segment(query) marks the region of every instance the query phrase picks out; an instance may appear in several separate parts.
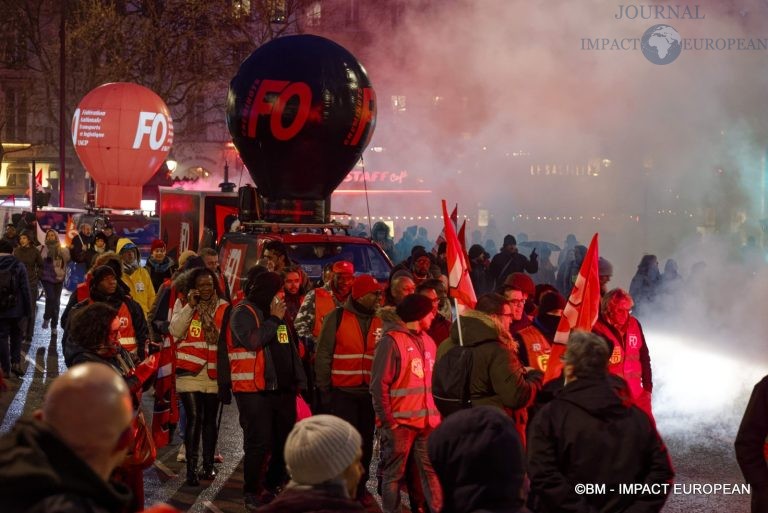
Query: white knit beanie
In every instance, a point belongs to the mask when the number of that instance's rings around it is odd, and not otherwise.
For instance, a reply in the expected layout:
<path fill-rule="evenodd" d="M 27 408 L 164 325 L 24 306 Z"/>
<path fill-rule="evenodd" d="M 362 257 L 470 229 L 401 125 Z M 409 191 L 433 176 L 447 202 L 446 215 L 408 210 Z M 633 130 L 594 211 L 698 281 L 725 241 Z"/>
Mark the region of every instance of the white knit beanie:
<path fill-rule="evenodd" d="M 362 444 L 361 436 L 351 424 L 340 418 L 330 415 L 314 415 L 298 422 L 289 434 L 285 444 L 284 455 L 288 471 L 293 481 L 302 484 L 318 484 L 332 479 L 338 476 L 355 461 Z"/>

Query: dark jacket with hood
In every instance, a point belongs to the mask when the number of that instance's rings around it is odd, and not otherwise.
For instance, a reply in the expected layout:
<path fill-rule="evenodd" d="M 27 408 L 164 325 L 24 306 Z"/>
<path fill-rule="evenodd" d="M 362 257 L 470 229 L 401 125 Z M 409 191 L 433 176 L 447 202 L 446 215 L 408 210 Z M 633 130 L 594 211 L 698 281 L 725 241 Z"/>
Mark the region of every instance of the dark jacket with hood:
<path fill-rule="evenodd" d="M 30 315 L 31 307 L 31 292 L 29 284 L 25 265 L 12 255 L 7 254 L 0 254 L 0 271 L 8 271 L 14 279 L 14 286 L 17 299 L 14 306 L 4 311 L 0 311 L 0 319 L 16 319 Z"/>
<path fill-rule="evenodd" d="M 307 378 L 297 350 L 297 337 L 294 330 L 286 323 L 277 317 L 263 312 L 268 310 L 272 295 L 265 301 L 253 302 L 247 299 L 230 309 L 225 318 L 225 322 L 220 332 L 225 333 L 231 329 L 232 342 L 237 346 L 243 347 L 250 351 L 264 350 L 265 363 L 264 374 L 266 391 L 298 391 L 307 389 Z M 219 361 L 218 383 L 221 388 L 231 388 L 231 382 L 229 361 L 224 354 L 226 345 L 219 344 Z M 281 325 L 286 327 L 291 344 L 281 344 L 278 340 L 277 332 Z M 251 309 L 257 314 L 255 319 Z M 222 364 L 227 367 L 222 370 Z"/>
<path fill-rule="evenodd" d="M 161 262 L 157 262 L 150 257 L 147 259 L 145 267 L 149 273 L 154 290 L 157 292 L 165 279 L 171 279 L 178 268 L 174 260 L 167 256 Z"/>
<path fill-rule="evenodd" d="M 755 385 L 740 425 L 735 442 L 736 459 L 747 483 L 751 484 L 752 500 L 752 511 L 768 511 L 768 464 L 766 463 L 765 446 L 768 435 L 768 375 Z"/>
<path fill-rule="evenodd" d="M 517 249 L 510 251 L 503 249 L 494 256 L 487 271 L 487 277 L 490 288 L 494 288 L 505 282 L 505 279 L 509 274 L 517 272 L 526 272 L 530 274 L 535 274 L 538 270 L 539 266 L 536 254 L 530 259 L 519 253 Z"/>
<path fill-rule="evenodd" d="M 43 272 L 43 261 L 40 250 L 31 243 L 25 247 L 19 245 L 15 249 L 14 247 L 13 255 L 24 264 L 27 270 L 27 277 L 31 287 L 34 292 L 37 292 L 37 287 Z"/>
<path fill-rule="evenodd" d="M 473 348 L 473 364 L 470 376 L 470 392 L 473 405 L 487 405 L 502 408 L 517 409 L 525 407 L 531 399 L 540 385 L 536 380 L 528 381 L 526 372 L 517 358 L 513 358 L 509 350 L 500 343 L 497 328 L 493 320 L 487 315 L 478 311 L 468 310 L 460 317 L 464 345 Z M 439 360 L 451 349 L 460 345 L 457 323 L 453 323 L 451 330 L 451 336 L 439 346 L 436 359 Z"/>
<path fill-rule="evenodd" d="M 123 511 L 130 500 L 130 493 L 125 485 L 106 482 L 99 476 L 43 423 L 36 420 L 26 418 L 18 421 L 12 431 L 0 438 L 0 494 L 3 513 L 109 513 Z"/>
<path fill-rule="evenodd" d="M 525 472 L 524 453 L 521 440 L 511 419 L 491 407 L 484 406 L 456 412 L 442 422 L 428 438 L 428 453 L 443 490 L 443 513 L 521 513 L 529 511 L 522 506 L 522 488 Z"/>
<path fill-rule="evenodd" d="M 659 484 L 671 483 L 674 473 L 664 444 L 648 416 L 630 402 L 628 397 L 621 398 L 609 376 L 590 378 L 580 378 L 567 384 L 561 393 L 541 410 L 533 420 L 528 439 L 528 470 L 532 490 L 541 500 L 539 511 L 543 513 L 577 511 L 614 512 L 653 512 L 662 510 L 668 493 L 648 494 L 620 494 L 617 487 L 621 483 Z M 573 488 L 578 483 L 605 483 L 606 494 L 578 495 Z"/>

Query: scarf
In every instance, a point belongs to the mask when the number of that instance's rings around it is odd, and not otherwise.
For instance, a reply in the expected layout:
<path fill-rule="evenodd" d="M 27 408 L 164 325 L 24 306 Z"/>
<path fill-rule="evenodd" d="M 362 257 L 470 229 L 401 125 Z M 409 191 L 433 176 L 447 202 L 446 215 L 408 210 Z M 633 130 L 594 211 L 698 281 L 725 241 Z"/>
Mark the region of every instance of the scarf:
<path fill-rule="evenodd" d="M 46 241 L 45 245 L 47 252 L 47 256 L 55 260 L 60 258 L 60 243 L 57 241 Z"/>
<path fill-rule="evenodd" d="M 150 257 L 147 261 L 147 266 L 151 267 L 152 272 L 163 273 L 168 271 L 175 262 L 169 257 L 165 257 L 163 261 L 157 262 Z"/>
<path fill-rule="evenodd" d="M 134 262 L 130 264 L 123 262 L 122 265 L 125 274 L 130 275 L 134 272 L 139 268 L 139 264 L 138 260 L 134 260 Z"/>
<path fill-rule="evenodd" d="M 199 313 L 205 340 L 208 345 L 217 345 L 219 337 L 219 327 L 215 324 L 214 316 L 218 305 L 219 299 L 215 292 L 206 302 L 201 297 L 196 308 Z"/>

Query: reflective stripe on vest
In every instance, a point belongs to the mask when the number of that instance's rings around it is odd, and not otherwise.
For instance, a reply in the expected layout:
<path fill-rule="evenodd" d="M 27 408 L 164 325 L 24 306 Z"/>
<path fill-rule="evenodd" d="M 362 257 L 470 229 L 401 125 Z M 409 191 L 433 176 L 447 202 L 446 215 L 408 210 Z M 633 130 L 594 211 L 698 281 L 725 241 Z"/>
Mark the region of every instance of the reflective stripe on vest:
<path fill-rule="evenodd" d="M 642 380 L 642 365 L 640 361 L 640 349 L 643 343 L 640 327 L 636 319 L 630 315 L 624 340 L 619 340 L 613 330 L 599 318 L 594 327 L 594 332 L 604 337 L 613 347 L 613 352 L 609 360 L 609 372 L 622 377 L 627 383 L 633 399 L 637 399 L 643 393 Z"/>
<path fill-rule="evenodd" d="M 547 365 L 551 348 L 550 343 L 536 326 L 532 325 L 519 331 L 518 334 L 525 345 L 530 366 L 539 370 L 546 372 Z"/>
<path fill-rule="evenodd" d="M 225 335 L 228 358 L 230 362 L 231 379 L 233 392 L 256 392 L 265 390 L 265 378 L 264 374 L 265 362 L 264 351 L 262 347 L 255 351 L 251 351 L 239 346 L 235 346 L 232 336 L 232 330 L 230 326 Z M 241 302 L 234 308 L 247 308 L 252 314 L 256 322 L 257 330 L 260 325 L 257 313 L 253 307 L 245 302 Z M 233 310 L 230 317 L 235 314 Z"/>
<path fill-rule="evenodd" d="M 135 329 L 132 321 L 132 317 L 126 303 L 122 302 L 120 307 L 118 310 L 118 317 L 120 321 L 120 332 L 119 339 L 121 346 L 131 353 L 137 353 L 137 342 L 135 334 Z"/>
<path fill-rule="evenodd" d="M 177 342 L 176 367 L 196 374 L 200 372 L 204 366 L 207 366 L 207 376 L 211 379 L 217 379 L 217 366 L 216 361 L 217 345 L 206 343 L 199 312 L 195 311 L 193 315 L 185 337 Z M 220 300 L 214 313 L 214 322 L 219 329 L 221 329 L 224 313 L 227 307 L 227 303 Z"/>
<path fill-rule="evenodd" d="M 440 421 L 440 415 L 435 405 L 431 391 L 432 375 L 436 350 L 434 343 L 428 335 L 424 332 L 418 335 L 412 335 L 399 331 L 390 331 L 389 334 L 395 342 L 393 349 L 397 351 L 400 356 L 400 372 L 392 384 L 389 392 L 391 401 L 392 415 L 400 425 L 405 425 L 417 428 L 436 427 Z M 418 342 L 414 339 L 418 336 Z"/>
<path fill-rule="evenodd" d="M 322 326 L 323 319 L 332 311 L 337 307 L 333 294 L 325 288 L 317 288 L 315 291 L 315 316 L 312 334 L 315 339 L 319 337 Z"/>
<path fill-rule="evenodd" d="M 364 338 L 357 316 L 353 313 L 343 308 L 341 321 L 335 335 L 336 339 L 331 369 L 331 382 L 333 387 L 354 387 L 370 384 L 370 380 L 374 351 L 381 333 L 382 320 L 378 317 L 372 317 L 368 331 Z"/>

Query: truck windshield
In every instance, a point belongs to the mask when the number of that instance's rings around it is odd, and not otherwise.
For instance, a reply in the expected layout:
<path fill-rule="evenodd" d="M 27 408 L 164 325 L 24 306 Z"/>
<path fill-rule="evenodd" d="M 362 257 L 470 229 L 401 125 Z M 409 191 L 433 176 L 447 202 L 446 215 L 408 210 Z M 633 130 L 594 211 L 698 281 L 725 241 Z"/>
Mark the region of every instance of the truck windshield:
<path fill-rule="evenodd" d="M 335 243 L 301 243 L 288 246 L 289 256 L 292 260 L 298 263 L 311 278 L 318 279 L 322 275 L 322 271 L 325 265 L 341 260 L 351 261 L 355 267 L 356 274 L 360 273 L 373 275 L 379 282 L 388 280 L 391 267 L 379 249 L 374 246 L 361 244 Z"/>

